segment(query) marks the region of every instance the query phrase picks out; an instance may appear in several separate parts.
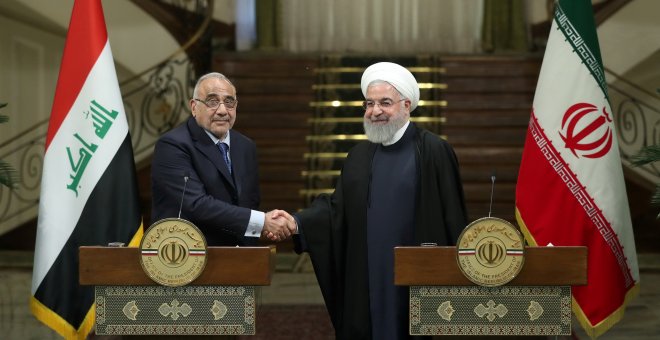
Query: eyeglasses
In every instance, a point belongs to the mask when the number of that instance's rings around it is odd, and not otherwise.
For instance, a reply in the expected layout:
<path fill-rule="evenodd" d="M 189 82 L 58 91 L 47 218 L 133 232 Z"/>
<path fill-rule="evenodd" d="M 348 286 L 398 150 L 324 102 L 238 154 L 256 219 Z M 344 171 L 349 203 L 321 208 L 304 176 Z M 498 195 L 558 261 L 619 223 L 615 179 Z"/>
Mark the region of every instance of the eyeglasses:
<path fill-rule="evenodd" d="M 391 107 L 395 104 L 405 100 L 408 98 L 404 98 L 397 101 L 393 101 L 392 99 L 387 98 L 379 101 L 367 100 L 363 101 L 362 106 L 365 110 L 371 109 L 375 107 L 377 105 L 381 107 L 383 109 L 387 109 Z"/>
<path fill-rule="evenodd" d="M 227 109 L 233 109 L 236 105 L 238 100 L 232 97 L 227 97 L 222 100 L 221 100 L 214 98 L 209 99 L 205 101 L 195 98 L 193 99 L 206 105 L 209 109 L 213 110 L 217 110 L 220 105 L 220 104 L 224 104 Z"/>

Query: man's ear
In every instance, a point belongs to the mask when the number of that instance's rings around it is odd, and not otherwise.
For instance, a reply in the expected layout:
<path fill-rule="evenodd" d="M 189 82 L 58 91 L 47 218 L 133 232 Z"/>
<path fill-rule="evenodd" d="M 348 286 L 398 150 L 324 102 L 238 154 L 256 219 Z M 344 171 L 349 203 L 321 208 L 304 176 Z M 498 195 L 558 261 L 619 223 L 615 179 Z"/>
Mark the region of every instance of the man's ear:
<path fill-rule="evenodd" d="M 410 99 L 406 99 L 404 102 L 405 107 L 407 110 L 410 115 L 412 105 L 412 101 Z"/>
<path fill-rule="evenodd" d="M 190 99 L 189 103 L 191 114 L 194 118 L 195 116 L 194 110 L 197 104 L 197 103 L 194 99 Z"/>

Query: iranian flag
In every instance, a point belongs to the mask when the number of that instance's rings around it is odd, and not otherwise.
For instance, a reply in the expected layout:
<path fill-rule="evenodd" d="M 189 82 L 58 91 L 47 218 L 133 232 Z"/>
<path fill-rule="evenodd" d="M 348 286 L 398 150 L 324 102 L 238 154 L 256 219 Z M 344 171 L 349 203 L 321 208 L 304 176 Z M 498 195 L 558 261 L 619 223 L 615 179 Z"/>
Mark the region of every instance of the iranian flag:
<path fill-rule="evenodd" d="M 604 333 L 623 317 L 625 306 L 639 292 L 639 274 L 631 220 L 617 140 L 590 0 L 558 0 L 537 86 L 516 189 L 516 211 L 517 219 L 528 241 L 536 246 L 588 246 L 588 285 L 573 287 L 573 311 L 589 336 L 596 337 Z"/>
<path fill-rule="evenodd" d="M 78 0 L 74 3 L 46 139 L 42 179 L 30 306 L 35 317 L 67 339 L 85 339 L 94 324 L 94 293 L 92 288 L 78 285 L 78 247 L 88 245 L 106 245 L 110 242 L 123 242 L 129 245 L 138 245 L 142 234 L 137 185 L 132 146 L 107 34 L 100 0 Z"/>

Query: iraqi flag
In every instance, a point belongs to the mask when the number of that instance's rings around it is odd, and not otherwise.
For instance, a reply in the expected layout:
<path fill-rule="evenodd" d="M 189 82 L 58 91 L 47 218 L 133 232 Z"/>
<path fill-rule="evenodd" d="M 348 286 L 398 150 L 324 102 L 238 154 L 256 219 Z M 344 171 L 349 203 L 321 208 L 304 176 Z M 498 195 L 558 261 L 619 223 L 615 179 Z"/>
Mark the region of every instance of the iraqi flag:
<path fill-rule="evenodd" d="M 589 0 L 558 0 L 537 86 L 516 189 L 516 211 L 517 219 L 528 241 L 533 245 L 588 246 L 588 285 L 573 287 L 573 311 L 586 332 L 593 338 L 605 332 L 623 317 L 625 306 L 639 292 L 639 274 L 631 221 L 618 145 L 599 48 L 591 4 Z"/>
<path fill-rule="evenodd" d="M 74 3 L 46 139 L 32 285 L 31 310 L 35 317 L 66 338 L 86 338 L 94 324 L 93 287 L 78 285 L 78 247 L 88 245 L 106 245 L 110 242 L 123 242 L 129 245 L 138 245 L 142 232 L 137 185 L 132 146 L 107 34 L 100 0 L 78 0 Z"/>

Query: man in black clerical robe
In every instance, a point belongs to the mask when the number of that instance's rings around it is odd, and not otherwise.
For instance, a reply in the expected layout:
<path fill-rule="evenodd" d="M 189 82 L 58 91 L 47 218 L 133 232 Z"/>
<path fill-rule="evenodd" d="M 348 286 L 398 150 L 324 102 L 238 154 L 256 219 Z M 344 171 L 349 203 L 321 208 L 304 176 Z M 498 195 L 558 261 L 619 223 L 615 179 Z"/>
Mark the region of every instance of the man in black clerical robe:
<path fill-rule="evenodd" d="M 307 251 L 312 261 L 318 281 L 338 339 L 405 339 L 409 337 L 408 316 L 408 288 L 394 286 L 393 262 L 393 246 L 412 246 L 427 242 L 453 246 L 467 222 L 462 188 L 456 156 L 448 143 L 429 131 L 420 128 L 408 120 L 419 100 L 419 88 L 413 75 L 403 67 L 392 63 L 377 63 L 366 69 L 362 79 L 362 91 L 365 96 L 365 131 L 369 140 L 356 145 L 347 156 L 333 194 L 318 196 L 310 207 L 296 214 L 299 233 L 294 239 L 297 252 Z"/>

